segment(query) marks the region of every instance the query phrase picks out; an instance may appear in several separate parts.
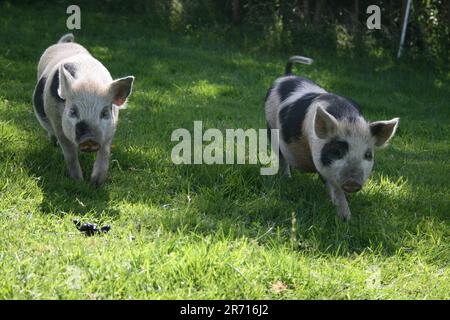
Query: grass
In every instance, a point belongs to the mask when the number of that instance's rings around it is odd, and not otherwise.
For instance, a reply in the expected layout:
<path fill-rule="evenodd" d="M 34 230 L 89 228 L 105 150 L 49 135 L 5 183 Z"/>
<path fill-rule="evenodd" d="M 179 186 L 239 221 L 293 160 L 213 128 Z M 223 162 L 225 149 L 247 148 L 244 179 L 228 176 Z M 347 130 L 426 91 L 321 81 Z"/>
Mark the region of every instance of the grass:
<path fill-rule="evenodd" d="M 301 73 L 332 91 L 359 100 L 367 118 L 373 120 L 401 117 L 400 128 L 389 149 L 377 152 L 373 176 L 364 190 L 351 198 L 352 219 L 347 224 L 338 219 L 324 187 L 316 176 L 295 172 L 291 180 L 260 176 L 258 165 L 173 165 L 170 159 L 172 131 L 177 128 L 193 129 L 193 120 L 203 120 L 204 128 L 265 128 L 263 100 L 271 81 L 281 73 L 288 55 L 308 52 L 265 53 L 228 42 L 225 37 L 198 31 L 176 33 L 149 27 L 143 20 L 83 11 L 82 29 L 74 34 L 115 76 L 136 75 L 135 89 L 127 110 L 122 112 L 111 159 L 111 167 L 107 184 L 99 190 L 88 183 L 75 183 L 68 178 L 61 152 L 48 143 L 32 112 L 31 97 L 34 88 L 37 62 L 42 51 L 65 33 L 65 7 L 15 7 L 3 3 L 0 11 L 0 225 L 0 299 L 181 299 L 449 299 L 450 127 L 450 80 L 423 67 L 400 65 L 385 57 L 367 59 L 315 53 L 315 65 L 301 67 Z M 72 222 L 73 218 L 112 225 L 111 231 L 105 236 L 86 237 L 77 231 Z M 86 176 L 90 173 L 94 158 L 84 155 L 81 162 Z"/>

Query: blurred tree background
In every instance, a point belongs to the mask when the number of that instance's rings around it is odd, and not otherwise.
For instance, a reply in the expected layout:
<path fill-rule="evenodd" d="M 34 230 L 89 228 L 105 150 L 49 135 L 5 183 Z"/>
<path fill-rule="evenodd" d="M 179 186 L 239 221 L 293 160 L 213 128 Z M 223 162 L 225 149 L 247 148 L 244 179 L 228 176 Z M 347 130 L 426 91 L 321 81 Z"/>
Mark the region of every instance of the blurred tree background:
<path fill-rule="evenodd" d="M 105 13 L 139 16 L 143 17 L 153 26 L 160 25 L 175 31 L 189 31 L 203 29 L 214 31 L 241 44 L 248 44 L 266 51 L 274 51 L 303 54 L 317 50 L 326 51 L 332 54 L 390 56 L 395 57 L 398 47 L 407 0 L 216 0 L 114 0 L 94 1 L 82 0 L 69 3 L 99 10 Z M 450 64 L 450 0 L 412 0 L 404 53 L 404 59 L 418 60 L 447 68 Z M 375 4 L 381 8 L 381 30 L 369 30 L 366 25 L 367 18 L 371 15 L 366 13 L 367 6 Z M 36 0 L 12 1 L 22 5 L 38 3 L 44 5 L 50 1 Z"/>

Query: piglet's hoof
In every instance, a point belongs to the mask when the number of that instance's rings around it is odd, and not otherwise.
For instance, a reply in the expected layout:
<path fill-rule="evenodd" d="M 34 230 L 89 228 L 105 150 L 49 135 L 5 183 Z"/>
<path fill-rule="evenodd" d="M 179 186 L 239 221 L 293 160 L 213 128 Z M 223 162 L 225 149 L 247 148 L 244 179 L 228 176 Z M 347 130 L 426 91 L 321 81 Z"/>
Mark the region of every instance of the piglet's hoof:
<path fill-rule="evenodd" d="M 98 188 L 101 187 L 104 183 L 106 179 L 106 175 L 94 175 L 92 176 L 91 177 L 91 182 L 94 186 Z"/>
<path fill-rule="evenodd" d="M 87 236 L 92 236 L 95 234 L 104 233 L 108 233 L 111 228 L 110 225 L 105 225 L 99 228 L 97 224 L 89 223 L 81 223 L 78 219 L 74 219 L 73 222 L 78 230 L 83 233 Z"/>
<path fill-rule="evenodd" d="M 351 213 L 348 207 L 338 207 L 337 209 L 337 213 L 338 215 L 344 222 L 349 220 L 351 215 Z"/>

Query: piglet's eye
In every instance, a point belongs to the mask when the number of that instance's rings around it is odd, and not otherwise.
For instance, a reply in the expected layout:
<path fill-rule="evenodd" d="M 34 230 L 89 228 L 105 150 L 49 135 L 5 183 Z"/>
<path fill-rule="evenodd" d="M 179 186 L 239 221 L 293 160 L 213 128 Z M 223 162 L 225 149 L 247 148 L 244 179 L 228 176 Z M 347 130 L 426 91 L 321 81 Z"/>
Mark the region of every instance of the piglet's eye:
<path fill-rule="evenodd" d="M 69 117 L 76 118 L 78 118 L 78 111 L 76 107 L 74 106 L 70 108 L 69 113 Z"/>
<path fill-rule="evenodd" d="M 364 159 L 370 161 L 373 159 L 373 155 L 371 150 L 367 150 L 364 155 Z"/>
<path fill-rule="evenodd" d="M 100 115 L 100 118 L 104 119 L 108 119 L 109 117 L 109 107 L 107 106 L 105 107 L 104 107 Z"/>

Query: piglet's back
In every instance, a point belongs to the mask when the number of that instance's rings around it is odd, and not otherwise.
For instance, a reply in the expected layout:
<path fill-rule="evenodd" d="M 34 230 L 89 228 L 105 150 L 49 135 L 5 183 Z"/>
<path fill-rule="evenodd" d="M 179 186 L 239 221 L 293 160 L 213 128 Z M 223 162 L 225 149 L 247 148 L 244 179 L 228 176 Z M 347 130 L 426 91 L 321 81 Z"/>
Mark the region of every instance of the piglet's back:
<path fill-rule="evenodd" d="M 40 79 L 43 73 L 47 73 L 56 66 L 59 62 L 72 56 L 81 54 L 84 55 L 91 56 L 89 52 L 82 46 L 76 43 L 58 43 L 47 48 L 41 57 L 38 65 L 38 69 L 37 78 Z"/>

